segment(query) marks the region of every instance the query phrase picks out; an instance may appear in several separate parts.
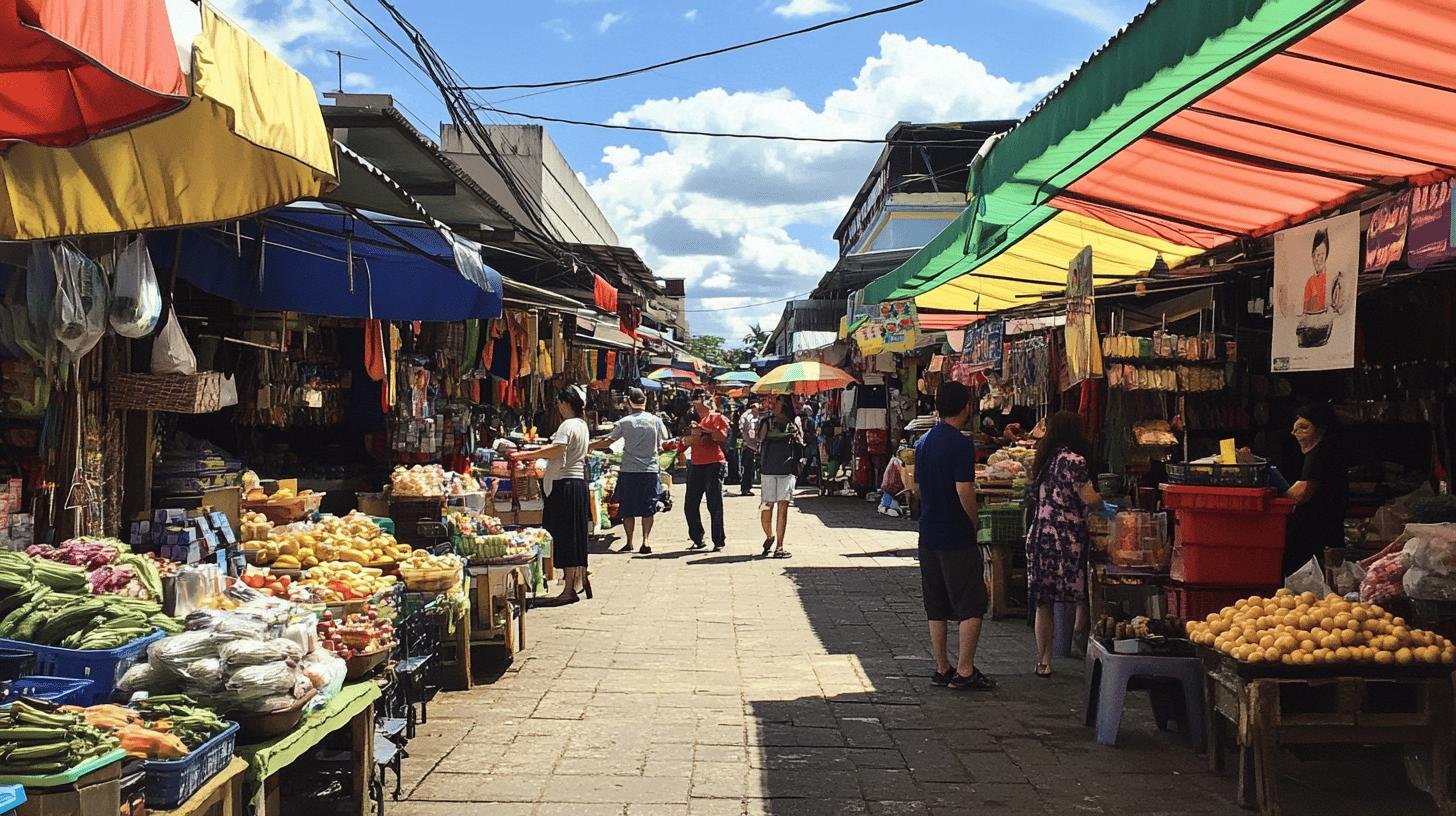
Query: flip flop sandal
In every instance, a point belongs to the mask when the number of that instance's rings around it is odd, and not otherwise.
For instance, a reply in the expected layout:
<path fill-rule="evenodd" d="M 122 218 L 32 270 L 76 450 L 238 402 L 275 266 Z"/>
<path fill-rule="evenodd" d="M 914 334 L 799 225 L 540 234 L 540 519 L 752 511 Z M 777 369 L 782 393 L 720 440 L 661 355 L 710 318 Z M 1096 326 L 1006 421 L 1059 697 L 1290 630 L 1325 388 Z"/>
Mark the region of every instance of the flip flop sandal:
<path fill-rule="evenodd" d="M 1034 670 L 1036 677 L 1047 678 L 1052 677 L 1052 668 L 1050 664 L 1041 663 L 1037 663 Z"/>
<path fill-rule="evenodd" d="M 793 554 L 783 549 L 778 549 L 773 553 L 772 557 L 780 559 L 791 558 Z"/>
<path fill-rule="evenodd" d="M 774 537 L 769 537 L 763 542 L 762 557 L 768 557 L 774 544 Z"/>

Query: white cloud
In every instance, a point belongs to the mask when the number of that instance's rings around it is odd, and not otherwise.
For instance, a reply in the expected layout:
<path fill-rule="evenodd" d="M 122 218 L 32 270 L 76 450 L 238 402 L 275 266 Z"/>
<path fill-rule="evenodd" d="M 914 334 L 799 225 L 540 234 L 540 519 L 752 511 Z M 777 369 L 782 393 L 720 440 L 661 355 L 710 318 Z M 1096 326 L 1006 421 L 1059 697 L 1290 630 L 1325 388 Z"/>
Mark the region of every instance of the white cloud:
<path fill-rule="evenodd" d="M 566 21 L 560 18 L 553 18 L 542 23 L 542 28 L 555 35 L 563 41 L 572 41 L 573 35 Z"/>
<path fill-rule="evenodd" d="M 1118 30 L 1128 21 L 1123 13 L 1099 0 L 1030 0 L 1034 4 L 1073 18 L 1103 33 L 1110 35 Z"/>
<path fill-rule="evenodd" d="M 835 261 L 830 237 L 881 149 L 875 145 L 770 142 L 666 135 L 664 148 L 651 152 L 625 145 L 605 148 L 602 158 L 607 174 L 590 182 L 589 189 L 626 244 L 635 247 L 659 276 L 686 278 L 691 309 L 712 309 L 690 315 L 695 333 L 740 337 L 752 323 L 775 324 L 783 303 L 736 309 L 810 291 Z M 818 102 L 801 99 L 787 88 L 742 92 L 713 87 L 684 98 L 647 100 L 610 118 L 613 123 L 726 132 L 860 137 L 881 135 L 898 121 L 939 122 L 1013 118 L 1058 82 L 1059 76 L 1019 82 L 990 74 L 983 64 L 954 48 L 887 33 L 880 38 L 879 53 L 867 59 L 853 78 Z"/>
<path fill-rule="evenodd" d="M 596 27 L 599 33 L 605 33 L 612 27 L 626 18 L 626 13 L 607 12 L 596 22 Z"/>
<path fill-rule="evenodd" d="M 694 8 L 689 10 L 683 14 L 683 19 L 689 22 L 695 22 L 698 15 L 698 9 Z"/>
<path fill-rule="evenodd" d="M 779 16 L 787 18 L 807 17 L 845 11 L 847 7 L 843 4 L 834 0 L 790 0 L 772 9 L 773 13 Z"/>

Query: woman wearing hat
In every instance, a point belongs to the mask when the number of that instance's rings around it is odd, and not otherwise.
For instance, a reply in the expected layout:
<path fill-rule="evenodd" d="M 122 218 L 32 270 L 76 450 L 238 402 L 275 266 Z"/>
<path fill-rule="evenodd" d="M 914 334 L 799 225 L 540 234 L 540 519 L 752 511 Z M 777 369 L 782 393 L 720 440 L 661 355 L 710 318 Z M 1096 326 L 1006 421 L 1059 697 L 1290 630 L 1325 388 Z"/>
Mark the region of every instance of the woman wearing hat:
<path fill-rule="evenodd" d="M 642 519 L 642 554 L 652 553 L 649 542 L 660 491 L 658 456 L 664 443 L 671 437 L 661 419 L 646 410 L 646 395 L 641 389 L 633 387 L 627 390 L 627 402 L 633 412 L 617 421 L 609 435 L 591 443 L 591 449 L 606 449 L 619 439 L 623 440 L 622 459 L 615 491 L 627 541 L 622 552 L 633 552 L 637 518 Z"/>
<path fill-rule="evenodd" d="M 578 602 L 578 585 L 589 599 L 592 595 L 587 566 L 590 501 L 585 476 L 585 462 L 589 445 L 589 429 L 582 417 L 585 406 L 585 391 L 579 386 L 568 386 L 559 392 L 556 402 L 562 421 L 547 447 L 515 454 L 515 459 L 544 459 L 548 461 L 543 483 L 544 497 L 543 526 L 552 536 L 552 552 L 554 564 L 563 568 L 565 587 L 556 600 L 560 603 Z"/>

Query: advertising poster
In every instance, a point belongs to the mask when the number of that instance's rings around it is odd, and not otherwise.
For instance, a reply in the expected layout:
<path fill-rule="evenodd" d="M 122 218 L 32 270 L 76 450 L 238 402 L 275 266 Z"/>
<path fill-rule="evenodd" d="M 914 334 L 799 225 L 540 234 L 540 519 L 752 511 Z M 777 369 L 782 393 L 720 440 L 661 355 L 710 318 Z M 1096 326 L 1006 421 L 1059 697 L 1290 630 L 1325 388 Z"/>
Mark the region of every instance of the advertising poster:
<path fill-rule="evenodd" d="M 1000 369 L 1003 356 L 1005 327 L 1005 319 L 1000 317 L 988 317 L 969 325 L 965 331 L 962 350 L 964 362 L 978 370 L 989 368 Z"/>
<path fill-rule="evenodd" d="M 1384 202 L 1373 213 L 1367 231 L 1364 271 L 1368 273 L 1380 273 L 1401 258 L 1406 246 L 1411 199 L 1411 191 L 1405 191 Z"/>
<path fill-rule="evenodd" d="M 870 313 L 865 321 L 855 332 L 856 341 L 862 354 L 875 354 L 885 352 L 896 352 L 903 353 L 913 351 L 918 340 L 918 314 L 913 300 L 887 302 L 869 307 Z"/>
<path fill-rule="evenodd" d="M 1412 269 L 1423 270 L 1429 266 L 1456 256 L 1453 245 L 1451 182 L 1444 181 L 1439 183 L 1414 189 L 1412 195 L 1407 242 L 1407 263 Z"/>
<path fill-rule="evenodd" d="M 1091 246 L 1087 246 L 1069 263 L 1067 289 L 1067 312 L 1065 328 L 1067 359 L 1066 373 L 1068 389 L 1088 378 L 1100 377 L 1103 373 L 1103 362 L 1096 325 L 1093 292 L 1093 255 Z"/>
<path fill-rule="evenodd" d="M 1350 369 L 1354 363 L 1356 301 L 1360 263 L 1360 217 L 1357 211 L 1281 231 L 1275 235 L 1274 277 L 1274 319 L 1270 370 L 1280 372 Z"/>

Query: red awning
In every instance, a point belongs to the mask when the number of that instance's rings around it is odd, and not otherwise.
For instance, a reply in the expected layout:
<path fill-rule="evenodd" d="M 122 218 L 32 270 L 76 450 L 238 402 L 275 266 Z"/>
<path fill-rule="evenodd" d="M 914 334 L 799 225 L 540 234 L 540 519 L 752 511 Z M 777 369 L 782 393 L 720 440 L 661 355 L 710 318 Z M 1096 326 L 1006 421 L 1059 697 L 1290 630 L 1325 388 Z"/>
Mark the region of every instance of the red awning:
<path fill-rule="evenodd" d="M 1456 41 L 1456 3 L 1451 0 L 1367 0 L 1175 115 L 1064 189 L 1051 204 L 1134 232 L 1207 248 L 1241 237 L 1260 237 L 1392 186 L 1430 183 L 1456 174 L 1456 59 L 1450 59 L 1451 44 Z"/>
<path fill-rule="evenodd" d="M 97 136 L 172 113 L 187 104 L 187 90 L 164 0 L 0 0 L 0 123 L 0 151 L 20 141 L 47 147 L 71 147 Z"/>

